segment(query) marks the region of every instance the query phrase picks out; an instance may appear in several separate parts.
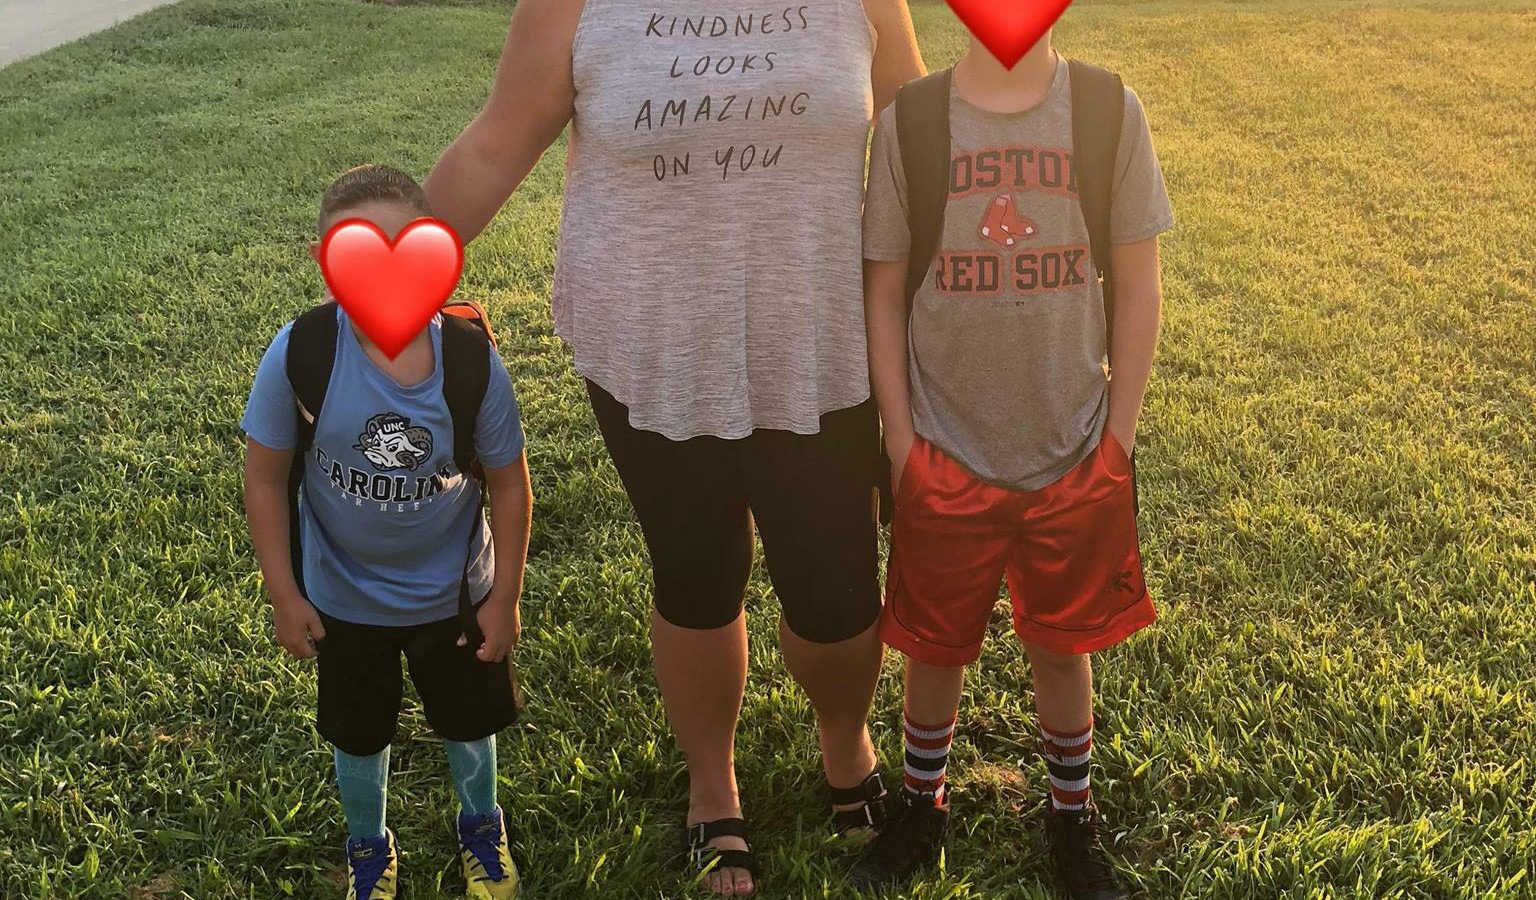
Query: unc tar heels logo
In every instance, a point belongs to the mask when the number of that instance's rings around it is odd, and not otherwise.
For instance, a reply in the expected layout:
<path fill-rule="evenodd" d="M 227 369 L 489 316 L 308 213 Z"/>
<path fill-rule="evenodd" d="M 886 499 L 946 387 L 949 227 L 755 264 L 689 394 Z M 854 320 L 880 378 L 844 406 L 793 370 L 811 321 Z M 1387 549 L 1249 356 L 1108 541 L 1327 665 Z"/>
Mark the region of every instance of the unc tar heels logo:
<path fill-rule="evenodd" d="M 411 425 L 409 419 L 397 413 L 390 412 L 377 415 L 369 419 L 354 449 L 361 451 L 375 468 L 382 471 L 404 469 L 414 471 L 432 458 L 433 440 L 430 429 Z"/>

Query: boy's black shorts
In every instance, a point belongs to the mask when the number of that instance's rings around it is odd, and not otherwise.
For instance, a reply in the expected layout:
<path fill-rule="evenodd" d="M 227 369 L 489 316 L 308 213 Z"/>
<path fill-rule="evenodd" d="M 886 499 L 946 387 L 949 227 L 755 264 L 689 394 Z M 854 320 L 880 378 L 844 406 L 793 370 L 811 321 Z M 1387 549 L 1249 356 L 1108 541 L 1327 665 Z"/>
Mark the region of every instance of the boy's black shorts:
<path fill-rule="evenodd" d="M 870 628 L 880 616 L 875 497 L 879 442 L 878 412 L 873 400 L 822 416 L 820 433 L 809 435 L 763 429 L 737 441 L 708 436 L 679 441 L 631 426 L 627 407 L 590 380 L 587 387 L 600 431 L 637 514 L 653 565 L 656 610 L 665 621 L 681 628 L 705 630 L 727 626 L 740 615 L 752 564 L 754 523 L 762 540 L 768 571 L 790 632 L 811 643 L 830 644 L 849 640 Z"/>
<path fill-rule="evenodd" d="M 402 701 L 402 652 L 431 728 L 443 739 L 467 743 L 492 735 L 515 722 L 518 714 L 508 662 L 484 663 L 475 654 L 481 642 L 479 629 L 467 615 L 418 626 L 388 627 L 344 622 L 320 612 L 326 637 L 318 643 L 318 730 L 326 740 L 346 753 L 364 757 L 380 752 L 393 741 Z M 470 630 L 468 646 L 457 646 L 458 637 L 466 632 L 466 624 Z"/>

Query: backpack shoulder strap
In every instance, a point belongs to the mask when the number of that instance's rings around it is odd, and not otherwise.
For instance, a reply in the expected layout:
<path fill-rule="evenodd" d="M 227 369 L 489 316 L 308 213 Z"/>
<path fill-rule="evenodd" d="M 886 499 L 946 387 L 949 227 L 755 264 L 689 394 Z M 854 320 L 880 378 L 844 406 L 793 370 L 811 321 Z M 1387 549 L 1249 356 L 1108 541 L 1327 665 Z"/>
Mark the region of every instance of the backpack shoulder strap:
<path fill-rule="evenodd" d="M 285 364 L 287 376 L 296 398 L 299 429 L 298 451 L 307 451 L 312 447 L 315 429 L 325 398 L 335 361 L 338 332 L 337 307 L 332 301 L 308 310 L 296 319 L 290 331 Z"/>
<path fill-rule="evenodd" d="M 1111 268 L 1111 218 L 1115 165 L 1120 142 L 1124 110 L 1124 86 L 1121 78 L 1116 74 L 1078 60 L 1068 60 L 1071 91 L 1073 145 L 1073 166 L 1082 212 L 1090 234 L 1090 251 L 1097 275 L 1101 278 L 1106 320 L 1106 353 L 1111 345 L 1114 320 L 1113 283 Z"/>
<path fill-rule="evenodd" d="M 478 321 L 456 315 L 442 315 L 443 392 L 453 423 L 455 461 L 462 473 L 481 478 L 481 472 L 474 448 L 474 439 L 478 415 L 488 387 L 490 371 L 490 342 L 483 319 Z"/>
<path fill-rule="evenodd" d="M 299 316 L 290 330 L 284 368 L 296 399 L 295 411 L 298 439 L 290 468 L 288 488 L 289 509 L 290 557 L 294 577 L 301 591 L 307 593 L 304 585 L 298 504 L 308 452 L 313 446 L 316 427 L 324 402 L 335 361 L 338 330 L 336 304 L 329 302 L 312 308 Z"/>
<path fill-rule="evenodd" d="M 911 242 L 908 262 L 907 295 L 909 307 L 921 286 L 939 248 L 947 202 L 951 158 L 950 99 L 953 71 L 952 67 L 904 85 L 894 102 L 898 140 L 907 189 Z"/>

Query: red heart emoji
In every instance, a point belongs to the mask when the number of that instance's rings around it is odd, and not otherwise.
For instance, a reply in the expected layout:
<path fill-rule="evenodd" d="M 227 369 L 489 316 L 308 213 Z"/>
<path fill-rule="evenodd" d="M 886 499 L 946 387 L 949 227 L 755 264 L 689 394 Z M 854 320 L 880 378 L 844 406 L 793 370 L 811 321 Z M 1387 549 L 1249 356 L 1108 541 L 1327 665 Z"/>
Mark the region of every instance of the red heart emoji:
<path fill-rule="evenodd" d="M 336 224 L 322 240 L 320 263 L 326 285 L 350 318 L 385 355 L 392 360 L 422 331 L 453 293 L 463 268 L 463 247 L 456 233 L 442 221 L 426 217 L 409 223 L 392 243 L 379 227 L 363 219 L 347 219 Z"/>
<path fill-rule="evenodd" d="M 1019 61 L 1060 18 L 1072 0 L 948 0 L 949 5 L 968 28 L 1007 69 L 1013 69 Z"/>

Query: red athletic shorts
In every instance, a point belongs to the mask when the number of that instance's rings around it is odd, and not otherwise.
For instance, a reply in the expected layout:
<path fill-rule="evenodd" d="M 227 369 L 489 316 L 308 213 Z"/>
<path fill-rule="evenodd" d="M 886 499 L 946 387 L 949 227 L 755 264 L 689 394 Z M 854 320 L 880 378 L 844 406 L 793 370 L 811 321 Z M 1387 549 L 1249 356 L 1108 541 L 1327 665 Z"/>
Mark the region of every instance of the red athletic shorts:
<path fill-rule="evenodd" d="M 1006 574 L 1012 599 L 1014 631 L 1023 642 L 1062 655 L 1089 653 L 1114 645 L 1154 621 L 1156 613 L 1145 586 L 1138 545 L 1132 463 L 1118 441 L 1107 430 L 1103 441 L 1084 461 L 1051 486 L 1035 491 L 1013 491 L 985 483 L 921 437 L 915 442 L 896 490 L 891 551 L 881 632 L 884 642 L 920 662 L 943 667 L 963 666 L 978 659 L 989 619 L 997 601 L 999 580 Z"/>

